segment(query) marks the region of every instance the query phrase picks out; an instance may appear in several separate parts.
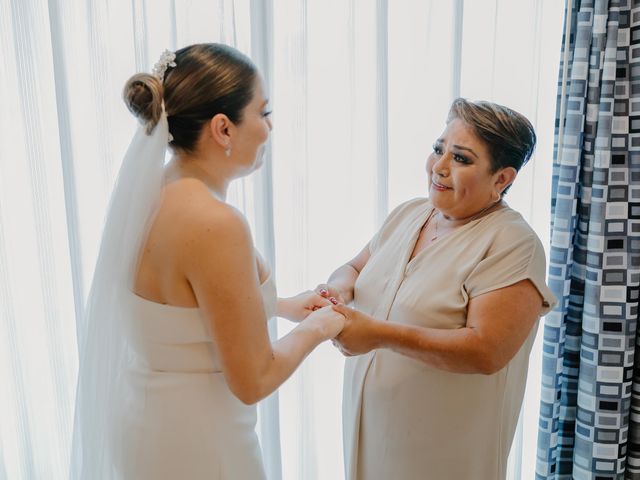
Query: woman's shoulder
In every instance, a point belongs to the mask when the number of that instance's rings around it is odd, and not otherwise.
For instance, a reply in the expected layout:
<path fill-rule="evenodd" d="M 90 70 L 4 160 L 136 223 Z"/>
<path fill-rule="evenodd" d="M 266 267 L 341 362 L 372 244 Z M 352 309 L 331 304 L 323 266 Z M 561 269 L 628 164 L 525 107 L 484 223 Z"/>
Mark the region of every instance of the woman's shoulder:
<path fill-rule="evenodd" d="M 387 217 L 385 223 L 395 219 L 402 219 L 425 211 L 425 209 L 431 206 L 429 199 L 424 197 L 417 197 L 406 201 L 395 207 Z"/>
<path fill-rule="evenodd" d="M 402 203 L 395 208 L 394 211 L 399 210 L 411 211 L 417 209 L 421 209 L 426 206 L 430 205 L 430 201 L 428 197 L 416 197 Z"/>
<path fill-rule="evenodd" d="M 526 241 L 542 248 L 542 244 L 536 232 L 519 212 L 507 206 L 503 209 L 493 214 L 487 223 L 484 230 L 492 237 L 494 242 L 507 244 L 512 243 Z"/>
<path fill-rule="evenodd" d="M 407 230 L 430 206 L 428 199 L 424 198 L 414 198 L 401 204 L 396 207 L 389 213 L 381 226 L 370 242 L 370 251 L 375 251 L 381 243 L 385 242 L 390 238 L 406 234 Z"/>
<path fill-rule="evenodd" d="M 524 218 L 521 213 L 506 205 L 505 207 L 495 219 L 495 226 L 501 231 L 525 234 L 535 234 L 535 232 L 528 222 Z"/>
<path fill-rule="evenodd" d="M 207 237 L 219 235 L 245 235 L 248 231 L 248 224 L 243 214 L 234 207 L 216 198 L 210 191 L 205 184 L 198 180 L 189 178 L 174 181 L 165 186 L 161 209 L 173 225 L 173 229 L 180 237 Z"/>

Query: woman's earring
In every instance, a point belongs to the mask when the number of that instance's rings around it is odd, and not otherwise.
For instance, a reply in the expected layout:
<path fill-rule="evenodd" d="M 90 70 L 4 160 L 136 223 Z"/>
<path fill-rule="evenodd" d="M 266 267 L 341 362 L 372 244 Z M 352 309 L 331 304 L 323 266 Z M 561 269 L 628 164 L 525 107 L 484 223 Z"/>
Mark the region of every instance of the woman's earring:
<path fill-rule="evenodd" d="M 501 193 L 496 190 L 494 190 L 494 193 L 496 197 L 494 200 L 494 203 L 496 203 L 500 201 L 501 199 Z"/>
<path fill-rule="evenodd" d="M 230 157 L 231 155 L 231 146 L 229 145 L 228 144 L 225 148 L 224 152 L 227 157 Z"/>

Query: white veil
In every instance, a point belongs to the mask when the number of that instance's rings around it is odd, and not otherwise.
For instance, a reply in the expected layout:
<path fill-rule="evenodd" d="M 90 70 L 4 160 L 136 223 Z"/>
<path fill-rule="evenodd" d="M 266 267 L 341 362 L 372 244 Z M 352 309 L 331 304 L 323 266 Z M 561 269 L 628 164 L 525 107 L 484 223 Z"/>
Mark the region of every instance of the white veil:
<path fill-rule="evenodd" d="M 110 201 L 92 284 L 86 306 L 82 325 L 78 329 L 79 367 L 70 470 L 70 479 L 97 480 L 109 480 L 119 478 L 113 462 L 117 455 L 116 445 L 121 434 L 119 430 L 121 423 L 118 413 L 125 402 L 127 393 L 124 387 L 124 375 L 130 352 L 126 334 L 128 313 L 126 306 L 129 302 L 139 253 L 149 225 L 160 198 L 163 179 L 163 169 L 169 137 L 167 118 L 163 108 L 160 120 L 150 135 L 146 134 L 144 125 L 139 127 L 124 157 Z"/>

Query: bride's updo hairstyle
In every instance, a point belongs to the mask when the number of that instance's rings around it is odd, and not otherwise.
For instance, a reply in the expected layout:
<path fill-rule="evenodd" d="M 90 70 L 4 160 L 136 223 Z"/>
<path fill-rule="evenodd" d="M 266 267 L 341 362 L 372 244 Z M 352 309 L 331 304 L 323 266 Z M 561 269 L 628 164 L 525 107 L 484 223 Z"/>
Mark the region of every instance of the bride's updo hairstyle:
<path fill-rule="evenodd" d="M 151 74 L 142 73 L 132 76 L 127 82 L 123 91 L 123 98 L 130 111 L 145 125 L 147 133 L 151 132 L 161 117 L 163 100 L 168 119 L 169 131 L 172 137 L 170 144 L 172 148 L 188 152 L 193 152 L 204 125 L 214 116 L 219 113 L 225 114 L 235 125 L 242 121 L 242 112 L 252 99 L 258 72 L 252 61 L 246 56 L 234 48 L 221 44 L 193 44 L 175 52 L 175 67 L 168 66 L 162 80 Z"/>

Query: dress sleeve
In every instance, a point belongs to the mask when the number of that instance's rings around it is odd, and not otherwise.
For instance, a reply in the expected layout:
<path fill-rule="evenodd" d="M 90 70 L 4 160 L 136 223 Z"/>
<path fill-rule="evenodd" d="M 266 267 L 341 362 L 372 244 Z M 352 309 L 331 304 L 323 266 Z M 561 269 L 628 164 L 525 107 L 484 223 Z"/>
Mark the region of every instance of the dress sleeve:
<path fill-rule="evenodd" d="M 546 264 L 544 250 L 541 243 L 535 234 L 533 232 L 517 235 L 502 235 L 489 250 L 486 255 L 471 271 L 464 283 L 463 288 L 470 299 L 488 292 L 509 286 L 526 279 L 530 280 L 540 294 L 543 300 L 542 305 L 543 309 L 541 315 L 548 313 L 557 302 L 555 297 L 545 282 L 546 276 Z"/>

